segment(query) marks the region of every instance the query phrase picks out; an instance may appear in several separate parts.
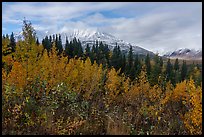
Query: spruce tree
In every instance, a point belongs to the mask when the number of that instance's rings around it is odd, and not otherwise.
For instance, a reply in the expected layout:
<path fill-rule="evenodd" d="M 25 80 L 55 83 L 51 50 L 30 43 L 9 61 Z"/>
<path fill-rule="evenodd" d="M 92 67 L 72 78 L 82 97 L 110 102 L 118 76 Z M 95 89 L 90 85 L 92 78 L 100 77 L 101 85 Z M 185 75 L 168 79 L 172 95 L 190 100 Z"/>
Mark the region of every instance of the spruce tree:
<path fill-rule="evenodd" d="M 6 35 L 6 39 L 9 39 L 9 35 L 7 33 Z"/>
<path fill-rule="evenodd" d="M 171 78 L 170 79 L 172 71 L 172 66 L 170 60 L 171 59 L 168 59 L 166 69 L 166 77 L 168 82 Z"/>
<path fill-rule="evenodd" d="M 77 55 L 78 57 L 82 57 L 83 55 L 83 50 L 80 40 L 78 38 L 77 47 L 78 51 Z"/>
<path fill-rule="evenodd" d="M 56 51 L 58 48 L 58 35 L 56 33 L 55 39 L 54 43 L 55 42 Z"/>
<path fill-rule="evenodd" d="M 69 56 L 69 44 L 67 36 L 66 37 L 65 50 L 65 55 L 68 56 Z"/>
<path fill-rule="evenodd" d="M 186 61 L 183 61 L 182 67 L 181 70 L 181 81 L 185 80 L 187 76 L 187 68 Z"/>
<path fill-rule="evenodd" d="M 142 62 L 140 62 L 138 54 L 136 54 L 134 62 L 135 74 L 134 76 L 135 78 L 139 76 L 137 75 L 139 75 L 141 71 L 141 66 L 142 68 L 141 63 Z"/>
<path fill-rule="evenodd" d="M 91 53 L 90 47 L 89 44 L 87 44 L 85 49 L 85 53 L 83 54 L 85 54 L 85 58 L 86 58 L 90 57 Z"/>
<path fill-rule="evenodd" d="M 125 72 L 126 64 L 126 57 L 124 53 L 122 56 L 122 60 L 121 73 L 124 73 Z"/>
<path fill-rule="evenodd" d="M 50 34 L 49 38 L 49 42 L 52 43 L 52 38 Z"/>
<path fill-rule="evenodd" d="M 62 42 L 60 33 L 59 36 L 59 38 L 57 46 L 58 54 L 59 56 L 63 51 Z"/>
<path fill-rule="evenodd" d="M 36 44 L 36 45 L 40 45 L 38 38 L 37 37 Z"/>
<path fill-rule="evenodd" d="M 104 46 L 102 42 L 99 42 L 98 55 L 99 64 L 102 64 L 100 63 L 104 64 L 105 62 L 104 48 Z"/>
<path fill-rule="evenodd" d="M 118 57 L 118 50 L 117 52 L 118 49 L 116 45 L 113 50 L 112 55 L 110 61 L 111 59 L 111 67 L 112 65 L 115 69 L 119 68 L 117 66 L 118 61 L 117 63 Z"/>
<path fill-rule="evenodd" d="M 104 52 L 106 60 L 107 65 L 109 66 L 110 64 L 110 58 L 109 54 L 110 56 L 110 51 L 107 44 L 105 44 L 104 47 Z"/>
<path fill-rule="evenodd" d="M 145 59 L 145 63 L 146 67 L 147 77 L 149 78 L 151 71 L 151 67 L 149 54 L 147 54 Z"/>
<path fill-rule="evenodd" d="M 174 70 L 177 71 L 179 70 L 179 65 L 178 58 L 176 58 L 174 65 Z"/>
<path fill-rule="evenodd" d="M 174 65 L 175 79 L 175 83 L 179 82 L 179 78 L 180 80 L 179 75 L 180 77 L 179 70 L 179 66 L 178 57 L 175 61 Z"/>
<path fill-rule="evenodd" d="M 117 52 L 118 59 L 117 61 L 118 67 L 118 69 L 122 67 L 122 53 L 120 49 L 120 46 L 118 44 L 117 50 L 118 54 Z"/>
<path fill-rule="evenodd" d="M 127 66 L 126 70 L 126 74 L 129 76 L 130 76 L 130 72 L 133 66 L 133 55 L 132 46 L 130 46 L 128 54 Z"/>
<path fill-rule="evenodd" d="M 175 87 L 176 82 L 175 84 L 175 74 L 173 70 L 173 66 L 170 61 L 170 59 L 168 59 L 166 70 L 166 79 L 167 81 L 171 81 L 171 82 Z"/>
<path fill-rule="evenodd" d="M 14 52 L 15 52 L 16 44 L 13 32 L 12 33 L 10 37 L 10 42 L 9 47 L 11 47 L 11 51 Z"/>
<path fill-rule="evenodd" d="M 130 69 L 133 65 L 133 54 L 132 47 L 131 45 L 129 50 L 128 57 L 128 65 Z"/>
<path fill-rule="evenodd" d="M 154 61 L 154 66 L 152 68 L 152 72 L 150 78 L 151 76 L 151 83 L 149 83 L 153 85 L 158 84 L 158 79 L 161 73 L 161 66 L 160 59 L 158 55 L 159 54 L 156 54 L 153 59 Z"/>
<path fill-rule="evenodd" d="M 159 62 L 161 69 L 162 72 L 163 63 L 163 60 L 161 56 L 159 61 L 160 63 Z"/>
<path fill-rule="evenodd" d="M 55 35 L 53 34 L 52 42 L 55 42 Z"/>
<path fill-rule="evenodd" d="M 46 49 L 48 52 L 49 53 L 51 49 L 51 44 L 48 38 L 48 36 L 46 36 L 45 39 L 42 40 L 42 44 L 45 50 Z"/>
<path fill-rule="evenodd" d="M 78 54 L 78 49 L 77 40 L 75 36 L 72 41 L 73 51 L 73 57 L 77 56 Z"/>
<path fill-rule="evenodd" d="M 67 51 L 68 49 L 67 53 L 68 51 L 68 56 L 71 58 L 75 57 L 74 56 L 73 50 L 74 52 L 73 42 L 71 40 L 70 43 L 68 43 Z"/>
<path fill-rule="evenodd" d="M 116 45 L 113 50 L 113 53 L 110 60 L 111 66 L 112 66 L 117 70 L 119 70 L 122 66 L 122 54 L 119 46 Z"/>
<path fill-rule="evenodd" d="M 91 51 L 90 59 L 93 65 L 95 58 L 95 45 L 93 45 Z"/>

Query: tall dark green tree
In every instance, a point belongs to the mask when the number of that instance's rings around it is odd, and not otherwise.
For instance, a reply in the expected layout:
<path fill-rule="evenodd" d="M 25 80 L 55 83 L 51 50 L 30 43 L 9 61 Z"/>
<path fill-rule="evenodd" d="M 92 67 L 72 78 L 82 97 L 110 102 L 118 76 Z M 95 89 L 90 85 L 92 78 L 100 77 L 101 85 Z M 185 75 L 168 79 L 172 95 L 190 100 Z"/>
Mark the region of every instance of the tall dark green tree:
<path fill-rule="evenodd" d="M 114 66 L 112 67 L 117 68 L 118 63 L 117 65 L 118 62 L 117 61 L 118 57 L 117 59 L 118 56 L 117 49 L 118 51 L 117 46 L 115 46 L 113 50 L 112 55 L 110 61 L 111 59 L 111 66 Z"/>
<path fill-rule="evenodd" d="M 82 57 L 83 55 L 83 50 L 82 45 L 79 39 L 78 38 L 77 47 L 78 51 L 77 55 L 78 57 Z"/>
<path fill-rule="evenodd" d="M 55 38 L 55 42 L 54 40 L 55 44 L 56 50 L 58 49 L 57 45 L 58 47 L 58 35 L 56 33 Z"/>
<path fill-rule="evenodd" d="M 186 61 L 183 61 L 182 67 L 181 70 L 181 81 L 185 80 L 187 76 L 187 68 Z"/>
<path fill-rule="evenodd" d="M 71 40 L 70 43 L 68 45 L 68 54 L 70 58 L 73 58 L 74 56 L 73 50 L 74 52 L 73 42 Z"/>
<path fill-rule="evenodd" d="M 105 50 L 104 44 L 101 42 L 99 42 L 98 55 L 97 53 L 98 57 L 98 60 L 99 62 L 97 63 L 102 64 L 105 66 L 106 63 Z"/>
<path fill-rule="evenodd" d="M 110 62 L 110 49 L 109 49 L 107 44 L 105 44 L 104 47 L 104 52 L 106 60 L 107 65 L 109 66 Z"/>
<path fill-rule="evenodd" d="M 91 50 L 90 59 L 93 65 L 95 58 L 95 45 L 93 43 Z"/>
<path fill-rule="evenodd" d="M 77 37 L 74 37 L 72 41 L 71 43 L 70 41 L 71 46 L 73 50 L 72 54 L 73 52 L 73 57 L 76 57 L 74 56 L 78 57 L 82 57 L 83 55 L 83 49 L 80 41 L 75 38 Z"/>
<path fill-rule="evenodd" d="M 91 56 L 91 50 L 89 44 L 87 44 L 85 50 L 84 55 L 85 53 L 85 58 L 87 58 Z"/>
<path fill-rule="evenodd" d="M 151 69 L 150 59 L 149 54 L 147 54 L 145 60 L 146 69 L 147 73 L 147 77 L 149 78 L 150 77 Z"/>
<path fill-rule="evenodd" d="M 170 79 L 171 74 L 172 70 L 172 66 L 170 60 L 171 59 L 168 59 L 166 69 L 166 73 L 167 81 L 171 80 Z"/>
<path fill-rule="evenodd" d="M 5 36 L 5 34 L 3 34 L 2 39 L 3 39 L 7 38 Z"/>
<path fill-rule="evenodd" d="M 69 42 L 67 37 L 66 37 L 65 50 L 65 55 L 68 56 L 69 56 Z"/>
<path fill-rule="evenodd" d="M 168 59 L 166 69 L 166 79 L 167 81 L 171 81 L 171 82 L 175 87 L 175 75 L 173 70 L 173 66 L 170 61 L 170 59 Z"/>
<path fill-rule="evenodd" d="M 133 54 L 132 46 L 130 46 L 127 59 L 127 63 L 125 73 L 128 77 L 129 75 L 129 77 L 132 81 L 134 79 L 135 71 L 134 65 Z"/>
<path fill-rule="evenodd" d="M 38 38 L 37 37 L 36 44 L 36 45 L 40 45 Z"/>
<path fill-rule="evenodd" d="M 163 60 L 161 56 L 159 61 L 160 63 L 159 62 L 161 69 L 162 71 L 163 64 Z"/>
<path fill-rule="evenodd" d="M 133 66 L 133 55 L 132 46 L 130 46 L 128 54 L 127 61 L 126 74 L 129 75 L 130 75 L 130 72 Z"/>
<path fill-rule="evenodd" d="M 125 54 L 123 54 L 122 59 L 121 74 L 122 73 L 126 72 L 125 71 L 126 65 L 126 58 Z"/>
<path fill-rule="evenodd" d="M 122 53 L 120 49 L 120 48 L 119 44 L 117 48 L 118 50 L 118 67 L 121 68 L 122 66 Z"/>
<path fill-rule="evenodd" d="M 179 66 L 178 57 L 175 61 L 174 65 L 175 79 L 175 83 L 178 83 L 180 78 Z"/>
<path fill-rule="evenodd" d="M 112 66 L 117 70 L 119 70 L 122 66 L 122 56 L 121 52 L 120 47 L 116 45 L 113 50 L 112 57 L 111 55 L 110 62 L 111 66 Z"/>
<path fill-rule="evenodd" d="M 77 56 L 78 54 L 78 49 L 77 40 L 75 36 L 72 41 L 73 53 L 73 57 Z"/>
<path fill-rule="evenodd" d="M 158 84 L 158 79 L 160 75 L 161 77 L 161 64 L 163 63 L 160 63 L 160 59 L 158 55 L 159 54 L 156 54 L 153 59 L 154 63 L 153 67 L 152 68 L 152 72 L 150 78 L 151 76 L 150 84 L 153 85 Z"/>
<path fill-rule="evenodd" d="M 140 61 L 139 58 L 138 54 L 136 54 L 134 62 L 135 74 L 134 76 L 135 78 L 138 77 L 139 73 L 140 74 L 142 66 Z"/>
<path fill-rule="evenodd" d="M 52 42 L 55 42 L 56 41 L 54 33 L 53 35 Z"/>
<path fill-rule="evenodd" d="M 160 87 L 164 90 L 166 88 L 165 75 L 163 72 L 163 66 L 164 62 L 163 64 L 163 59 L 161 56 L 159 59 L 159 66 L 160 68 L 159 69 L 160 75 L 158 79 L 158 85 L 160 85 Z"/>
<path fill-rule="evenodd" d="M 52 36 L 50 34 L 49 38 L 49 42 L 52 43 Z"/>
<path fill-rule="evenodd" d="M 7 34 L 6 33 L 6 38 L 9 39 L 9 35 Z"/>
<path fill-rule="evenodd" d="M 174 65 L 174 70 L 177 71 L 179 70 L 179 65 L 178 58 L 176 58 Z"/>
<path fill-rule="evenodd" d="M 57 47 L 58 55 L 60 55 L 63 51 L 62 43 L 61 36 L 59 33 L 59 39 L 57 43 Z"/>
<path fill-rule="evenodd" d="M 98 63 L 99 62 L 98 55 L 99 48 L 98 45 L 98 41 L 96 41 L 95 49 L 94 54 L 94 60 Z"/>
<path fill-rule="evenodd" d="M 49 40 L 47 35 L 45 38 L 45 39 L 42 40 L 42 44 L 45 50 L 46 49 L 48 52 L 49 53 L 51 49 L 51 45 L 52 45 Z"/>
<path fill-rule="evenodd" d="M 131 45 L 129 50 L 128 57 L 128 65 L 130 69 L 133 65 L 133 52 L 132 47 Z"/>
<path fill-rule="evenodd" d="M 16 44 L 13 32 L 12 33 L 10 37 L 10 42 L 9 47 L 11 47 L 11 51 L 14 52 L 15 52 L 16 46 Z"/>

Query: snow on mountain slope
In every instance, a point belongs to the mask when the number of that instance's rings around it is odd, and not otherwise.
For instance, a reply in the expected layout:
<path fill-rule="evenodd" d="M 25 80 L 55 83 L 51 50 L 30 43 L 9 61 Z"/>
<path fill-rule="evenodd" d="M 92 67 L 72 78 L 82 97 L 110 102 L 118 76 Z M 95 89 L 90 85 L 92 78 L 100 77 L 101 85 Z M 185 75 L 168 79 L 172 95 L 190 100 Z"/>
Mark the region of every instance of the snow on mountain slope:
<path fill-rule="evenodd" d="M 184 49 L 180 49 L 170 52 L 169 52 L 162 56 L 167 57 L 174 59 L 177 58 L 179 59 L 192 60 L 202 60 L 202 50 L 198 50 L 185 48 Z"/>
<path fill-rule="evenodd" d="M 132 45 L 133 53 L 141 55 L 146 55 L 148 52 L 150 55 L 154 55 L 154 53 L 145 49 L 135 45 L 136 44 L 131 44 L 115 37 L 110 34 L 103 32 L 101 32 L 96 30 L 86 29 L 82 30 L 76 29 L 74 29 L 72 30 L 60 33 L 62 40 L 63 45 L 65 45 L 66 37 L 67 36 L 69 41 L 73 39 L 75 37 L 81 41 L 83 49 L 84 48 L 85 48 L 87 44 L 89 44 L 91 48 L 92 46 L 96 41 L 96 40 L 101 41 L 105 44 L 107 44 L 111 50 L 116 46 L 116 42 L 120 47 L 121 51 L 127 53 L 129 50 L 130 45 Z M 40 31 L 36 31 L 36 32 L 40 42 L 46 35 L 53 35 L 53 34 L 47 31 L 44 32 Z M 21 38 L 22 38 L 22 32 L 19 33 L 14 36 L 18 39 Z"/>
<path fill-rule="evenodd" d="M 135 45 L 136 44 L 131 44 L 123 40 L 119 39 L 115 37 L 110 34 L 107 33 L 94 30 L 90 30 L 86 29 L 87 30 L 80 30 L 76 29 L 74 30 L 69 32 L 63 33 L 61 33 L 62 39 L 64 39 L 63 43 L 65 43 L 65 37 L 67 36 L 69 40 L 71 40 L 75 37 L 79 39 L 81 42 L 83 47 L 85 48 L 85 47 L 88 43 L 91 47 L 96 41 L 96 40 L 101 41 L 105 44 L 107 44 L 111 50 L 117 45 L 115 44 L 119 45 L 122 51 L 127 53 L 129 50 L 130 45 L 132 45 L 133 53 L 141 55 L 146 55 L 148 52 L 150 55 L 154 55 L 154 53 L 145 49 Z"/>

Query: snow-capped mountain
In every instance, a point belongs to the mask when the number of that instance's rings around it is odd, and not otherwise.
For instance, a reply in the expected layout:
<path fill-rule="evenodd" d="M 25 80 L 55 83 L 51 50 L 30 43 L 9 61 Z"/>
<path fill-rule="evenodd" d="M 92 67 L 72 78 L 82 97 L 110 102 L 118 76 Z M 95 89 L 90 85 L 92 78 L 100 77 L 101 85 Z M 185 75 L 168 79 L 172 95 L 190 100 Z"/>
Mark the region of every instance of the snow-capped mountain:
<path fill-rule="evenodd" d="M 135 45 L 136 44 L 129 43 L 123 40 L 119 39 L 112 35 L 107 33 L 98 31 L 90 30 L 79 30 L 75 29 L 75 30 L 69 33 L 61 33 L 63 39 L 63 36 L 65 41 L 65 37 L 68 36 L 68 39 L 71 40 L 75 37 L 79 39 L 81 42 L 83 47 L 85 47 L 88 43 L 91 47 L 96 41 L 97 40 L 103 42 L 103 43 L 108 45 L 111 50 L 116 46 L 116 44 L 120 46 L 121 50 L 121 51 L 126 52 L 130 51 L 129 50 L 130 45 L 132 45 L 133 53 L 141 55 L 146 55 L 148 52 L 150 55 L 154 55 L 154 53 L 145 49 Z"/>
<path fill-rule="evenodd" d="M 73 39 L 75 37 L 81 41 L 83 49 L 84 48 L 85 48 L 88 43 L 90 47 L 98 40 L 98 41 L 102 41 L 103 43 L 108 45 L 111 50 L 116 46 L 116 44 L 120 46 L 121 51 L 127 53 L 129 50 L 130 45 L 132 45 L 133 53 L 140 55 L 146 55 L 148 52 L 150 56 L 154 55 L 154 53 L 145 49 L 135 45 L 136 44 L 126 42 L 126 41 L 119 39 L 110 34 L 103 32 L 102 32 L 95 30 L 86 29 L 84 30 L 83 30 L 76 29 L 72 30 L 60 33 L 63 45 L 65 45 L 66 37 L 66 35 L 69 41 Z M 53 33 L 46 31 L 44 32 L 40 31 L 36 31 L 36 33 L 39 39 L 39 41 L 43 41 L 41 40 L 47 35 L 53 35 Z M 19 33 L 14 36 L 18 39 L 21 38 L 22 38 L 22 33 Z"/>
<path fill-rule="evenodd" d="M 16 41 L 24 39 L 23 38 L 23 32 L 22 31 L 18 33 L 14 33 L 14 37 Z"/>
<path fill-rule="evenodd" d="M 202 60 L 202 50 L 198 50 L 185 48 L 184 49 L 180 49 L 170 52 L 167 53 L 162 56 L 174 59 L 178 58 L 178 59 L 193 60 Z"/>

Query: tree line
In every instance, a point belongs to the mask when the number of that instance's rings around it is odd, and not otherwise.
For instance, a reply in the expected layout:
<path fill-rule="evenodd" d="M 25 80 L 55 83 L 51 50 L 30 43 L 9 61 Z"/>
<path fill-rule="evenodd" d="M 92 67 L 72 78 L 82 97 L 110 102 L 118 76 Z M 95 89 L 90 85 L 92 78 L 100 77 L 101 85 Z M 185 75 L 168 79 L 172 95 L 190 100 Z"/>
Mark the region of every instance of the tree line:
<path fill-rule="evenodd" d="M 80 40 L 75 37 L 71 40 L 69 42 L 66 36 L 66 42 L 64 48 L 63 47 L 61 35 L 57 35 L 47 36 L 43 39 L 40 44 L 38 38 L 35 38 L 34 43 L 39 46 L 42 43 L 44 51 L 46 49 L 49 57 L 49 55 L 54 44 L 56 49 L 57 55 L 60 56 L 68 57 L 69 59 L 74 58 L 79 58 L 83 60 L 90 58 L 92 65 L 95 60 L 98 65 L 101 64 L 105 67 L 109 68 L 114 67 L 117 71 L 120 70 L 120 74 L 124 73 L 125 75 L 129 77 L 132 81 L 137 79 L 141 71 L 142 65 L 145 65 L 148 79 L 151 85 L 159 84 L 164 87 L 169 80 L 174 86 L 178 83 L 186 79 L 190 79 L 190 77 L 193 73 L 197 73 L 201 72 L 201 67 L 197 64 L 191 64 L 187 66 L 185 60 L 183 60 L 182 64 L 179 64 L 179 60 L 177 58 L 173 64 L 171 63 L 170 59 L 165 59 L 167 61 L 164 65 L 164 59 L 157 54 L 150 58 L 148 53 L 145 58 L 140 57 L 138 54 L 134 54 L 131 46 L 130 45 L 128 54 L 123 53 L 120 48 L 120 46 L 116 44 L 112 51 L 109 49 L 108 45 L 100 41 L 96 41 L 91 47 L 88 43 L 83 51 L 83 48 Z M 8 34 L 2 36 L 2 40 L 8 42 L 7 49 L 3 54 L 4 55 L 11 54 L 9 53 L 15 52 L 16 45 L 16 41 L 13 33 L 9 36 Z M 202 76 L 195 76 L 194 74 L 193 78 L 198 86 L 202 80 Z M 29 31 L 31 30 L 26 30 Z"/>

